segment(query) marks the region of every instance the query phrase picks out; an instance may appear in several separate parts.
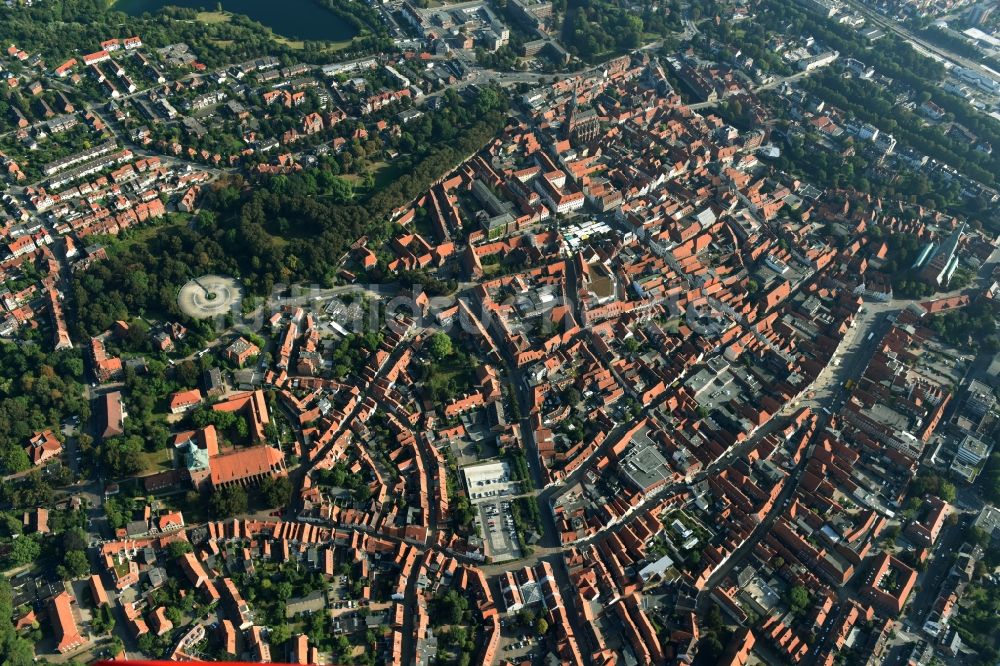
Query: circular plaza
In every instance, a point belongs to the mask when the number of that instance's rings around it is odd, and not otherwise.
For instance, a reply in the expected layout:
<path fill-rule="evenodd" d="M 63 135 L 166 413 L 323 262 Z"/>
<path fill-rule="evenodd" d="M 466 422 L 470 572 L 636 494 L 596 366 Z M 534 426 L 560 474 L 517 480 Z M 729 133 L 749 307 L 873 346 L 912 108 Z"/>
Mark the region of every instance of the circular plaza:
<path fill-rule="evenodd" d="M 193 279 L 181 287 L 178 296 L 178 305 L 181 311 L 190 316 L 197 319 L 205 319 L 224 315 L 230 312 L 239 312 L 239 306 L 242 299 L 242 289 L 235 278 L 216 275 L 207 275 Z"/>

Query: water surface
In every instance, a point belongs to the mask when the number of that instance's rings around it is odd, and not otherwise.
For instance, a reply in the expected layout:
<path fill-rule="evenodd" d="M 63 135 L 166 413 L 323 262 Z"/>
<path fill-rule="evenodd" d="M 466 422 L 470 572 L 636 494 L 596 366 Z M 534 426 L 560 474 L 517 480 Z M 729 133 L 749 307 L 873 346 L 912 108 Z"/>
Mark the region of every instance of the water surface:
<path fill-rule="evenodd" d="M 311 0 L 221 0 L 223 10 L 244 15 L 271 28 L 276 34 L 292 39 L 340 41 L 348 40 L 356 35 L 354 28 L 341 20 L 333 13 Z M 147 12 L 153 13 L 168 5 L 199 10 L 214 11 L 218 8 L 215 0 L 118 0 L 114 5 L 115 9 L 134 15 L 138 15 Z"/>

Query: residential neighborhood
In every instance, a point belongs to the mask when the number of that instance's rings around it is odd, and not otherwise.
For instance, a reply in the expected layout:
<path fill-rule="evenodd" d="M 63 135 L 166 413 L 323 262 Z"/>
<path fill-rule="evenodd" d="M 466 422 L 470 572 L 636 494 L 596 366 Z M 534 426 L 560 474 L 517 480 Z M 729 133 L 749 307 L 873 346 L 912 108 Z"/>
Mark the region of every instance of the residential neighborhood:
<path fill-rule="evenodd" d="M 120 27 L 55 46 L 18 27 L 0 55 L 0 162 L 4 186 L 0 241 L 0 596 L 11 622 L 0 627 L 3 663 L 89 664 L 104 660 L 236 661 L 306 664 L 694 664 L 994 664 L 1000 652 L 1000 217 L 999 96 L 989 62 L 996 19 L 983 2 L 881 4 L 814 0 L 622 3 L 490 2 L 365 4 L 338 0 L 329 6 L 366 26 L 339 46 L 294 39 L 231 12 L 172 8 L 142 18 L 116 11 Z M 39 0 L 0 8 L 20 22 L 53 10 Z"/>

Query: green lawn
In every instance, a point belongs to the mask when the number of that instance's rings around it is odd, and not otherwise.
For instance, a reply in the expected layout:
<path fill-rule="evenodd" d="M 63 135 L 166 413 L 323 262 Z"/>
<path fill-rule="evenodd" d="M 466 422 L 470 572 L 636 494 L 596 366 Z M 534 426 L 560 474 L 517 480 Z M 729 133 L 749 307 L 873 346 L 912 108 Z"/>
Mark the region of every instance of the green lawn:
<path fill-rule="evenodd" d="M 200 22 L 209 24 L 220 23 L 225 23 L 229 22 L 231 18 L 231 14 L 221 11 L 207 11 L 203 12 L 199 12 L 196 17 L 196 20 Z"/>
<path fill-rule="evenodd" d="M 389 184 L 401 175 L 401 169 L 397 166 L 383 161 L 379 161 L 372 164 L 371 169 L 374 177 L 375 187 L 376 190 L 380 189 Z"/>
<path fill-rule="evenodd" d="M 172 469 L 174 468 L 173 461 L 173 451 L 169 446 L 159 451 L 151 452 L 146 452 L 142 454 L 143 466 L 143 473 L 154 473 Z"/>

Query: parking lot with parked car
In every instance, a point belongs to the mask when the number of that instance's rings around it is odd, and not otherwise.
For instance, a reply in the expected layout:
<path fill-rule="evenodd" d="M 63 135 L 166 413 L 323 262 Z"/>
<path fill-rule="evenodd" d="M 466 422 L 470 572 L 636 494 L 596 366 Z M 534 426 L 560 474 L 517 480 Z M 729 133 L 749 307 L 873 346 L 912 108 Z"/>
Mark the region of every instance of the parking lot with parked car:
<path fill-rule="evenodd" d="M 513 521 L 511 501 L 504 498 L 478 503 L 478 518 L 485 545 L 485 552 L 495 563 L 520 558 L 522 554 Z"/>

